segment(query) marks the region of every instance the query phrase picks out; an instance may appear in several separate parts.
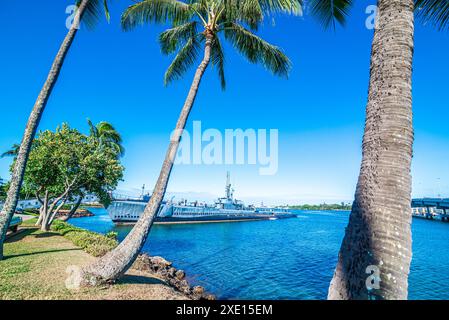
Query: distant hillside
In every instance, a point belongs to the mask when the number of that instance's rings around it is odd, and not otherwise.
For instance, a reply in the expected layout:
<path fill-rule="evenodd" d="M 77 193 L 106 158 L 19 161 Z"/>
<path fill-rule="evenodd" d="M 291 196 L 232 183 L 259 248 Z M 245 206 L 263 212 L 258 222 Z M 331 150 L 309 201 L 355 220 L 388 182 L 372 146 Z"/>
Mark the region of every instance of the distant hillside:
<path fill-rule="evenodd" d="M 330 204 L 322 203 L 324 204 L 314 205 L 306 204 L 289 206 L 290 209 L 303 210 L 351 210 L 351 204 L 347 203 L 348 204 L 343 203 L 339 204 Z"/>

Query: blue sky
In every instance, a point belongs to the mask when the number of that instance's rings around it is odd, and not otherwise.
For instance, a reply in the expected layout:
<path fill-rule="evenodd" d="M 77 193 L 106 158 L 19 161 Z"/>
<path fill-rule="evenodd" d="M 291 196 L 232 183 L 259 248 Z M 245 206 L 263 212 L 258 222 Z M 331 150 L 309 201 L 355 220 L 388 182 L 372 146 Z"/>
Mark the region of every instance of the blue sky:
<path fill-rule="evenodd" d="M 283 48 L 294 64 L 289 80 L 276 78 L 260 66 L 250 64 L 229 46 L 225 46 L 227 81 L 227 91 L 221 91 L 215 70 L 207 70 L 189 122 L 201 120 L 203 128 L 279 129 L 279 170 L 275 176 L 260 176 L 257 166 L 193 165 L 175 166 L 168 191 L 182 193 L 197 192 L 214 196 L 223 194 L 225 174 L 230 169 L 236 189 L 236 197 L 269 203 L 288 203 L 348 201 L 352 200 L 360 164 L 362 136 L 368 85 L 370 50 L 373 31 L 365 27 L 366 7 L 376 1 L 358 1 L 346 26 L 335 31 L 324 31 L 312 17 L 277 17 L 274 22 L 269 18 L 259 32 L 265 39 Z M 126 167 L 125 180 L 118 189 L 128 191 L 143 185 L 153 186 L 162 162 L 170 133 L 173 128 L 191 81 L 193 70 L 181 80 L 165 88 L 163 84 L 163 74 L 171 59 L 161 55 L 157 37 L 163 26 L 146 26 L 127 33 L 120 31 L 119 15 L 131 1 L 115 1 L 111 7 L 111 23 L 102 22 L 93 32 L 82 27 L 74 42 L 41 122 L 40 129 L 53 129 L 63 121 L 86 131 L 86 117 L 95 122 L 105 120 L 113 123 L 123 135 L 127 152 L 123 160 Z M 0 150 L 6 150 L 12 144 L 20 141 L 27 118 L 65 33 L 66 7 L 73 2 L 66 0 L 57 1 L 49 0 L 20 2 L 5 0 L 0 13 L 0 107 L 1 113 Z M 448 62 L 449 34 L 435 31 L 430 27 L 417 26 L 413 84 L 416 139 L 412 172 L 414 196 L 449 196 L 449 171 L 446 166 L 449 155 L 449 126 L 445 120 L 449 118 Z M 0 176 L 7 179 L 10 159 L 0 159 Z"/>

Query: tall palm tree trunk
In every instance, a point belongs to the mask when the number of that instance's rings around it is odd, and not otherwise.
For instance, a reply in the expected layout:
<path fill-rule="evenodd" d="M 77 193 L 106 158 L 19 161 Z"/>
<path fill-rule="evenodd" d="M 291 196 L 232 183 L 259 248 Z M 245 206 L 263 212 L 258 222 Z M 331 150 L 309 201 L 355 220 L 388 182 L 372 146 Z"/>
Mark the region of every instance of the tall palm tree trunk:
<path fill-rule="evenodd" d="M 77 270 L 72 273 L 71 283 L 76 287 L 83 285 L 95 285 L 116 280 L 119 277 L 131 266 L 139 254 L 147 238 L 154 220 L 163 200 L 175 158 L 181 138 L 184 129 L 195 100 L 202 77 L 210 61 L 212 36 L 207 34 L 204 57 L 196 72 L 188 95 L 178 120 L 175 131 L 171 139 L 161 171 L 155 187 L 152 196 L 139 220 L 125 239 L 119 245 L 119 246 L 92 264 L 82 269 L 80 274 L 76 274 Z"/>
<path fill-rule="evenodd" d="M 406 299 L 408 290 L 408 276 L 412 253 L 411 248 L 411 167 L 413 139 L 411 78 L 414 47 L 414 0 L 378 0 L 378 24 L 375 31 L 372 49 L 370 83 L 363 143 L 363 157 L 351 215 L 339 254 L 337 266 L 328 293 L 328 299 Z"/>
<path fill-rule="evenodd" d="M 33 141 L 41 118 L 50 95 L 60 73 L 63 63 L 78 30 L 79 24 L 84 13 L 89 0 L 83 0 L 80 5 L 75 16 L 73 24 L 63 42 L 57 54 L 45 83 L 40 93 L 29 117 L 13 171 L 12 173 L 10 187 L 3 208 L 0 213 L 0 260 L 3 260 L 3 245 L 9 224 L 16 208 L 25 171 L 26 165 L 31 147 Z"/>

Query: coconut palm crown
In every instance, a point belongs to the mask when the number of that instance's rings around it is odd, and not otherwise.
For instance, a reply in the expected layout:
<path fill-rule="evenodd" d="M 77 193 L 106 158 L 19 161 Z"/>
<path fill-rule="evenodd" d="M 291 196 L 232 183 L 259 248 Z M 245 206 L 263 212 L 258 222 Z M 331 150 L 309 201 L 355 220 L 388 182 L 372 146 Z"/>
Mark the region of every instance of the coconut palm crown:
<path fill-rule="evenodd" d="M 129 30 L 139 25 L 150 22 L 171 22 L 173 27 L 163 32 L 159 37 L 162 53 L 167 55 L 177 53 L 165 74 L 164 81 L 167 84 L 182 77 L 185 73 L 197 60 L 202 46 L 207 41 L 211 41 L 211 64 L 217 68 L 223 90 L 226 85 L 224 65 L 225 59 L 222 43 L 223 39 L 227 40 L 252 63 L 259 63 L 276 75 L 287 77 L 291 66 L 291 62 L 281 49 L 265 41 L 253 33 L 262 21 L 265 10 L 276 11 L 287 11 L 297 15 L 301 14 L 301 1 L 274 1 L 275 5 L 271 6 L 265 1 L 205 0 L 193 0 L 187 3 L 176 0 L 145 0 L 128 8 L 122 16 L 122 25 L 125 30 Z"/>
<path fill-rule="evenodd" d="M 111 123 L 104 121 L 99 122 L 95 126 L 90 119 L 87 119 L 88 124 L 91 137 L 99 141 L 100 146 L 104 146 L 109 148 L 115 152 L 116 152 L 118 158 L 122 157 L 125 153 L 125 149 L 123 146 L 123 140 L 120 134 Z"/>

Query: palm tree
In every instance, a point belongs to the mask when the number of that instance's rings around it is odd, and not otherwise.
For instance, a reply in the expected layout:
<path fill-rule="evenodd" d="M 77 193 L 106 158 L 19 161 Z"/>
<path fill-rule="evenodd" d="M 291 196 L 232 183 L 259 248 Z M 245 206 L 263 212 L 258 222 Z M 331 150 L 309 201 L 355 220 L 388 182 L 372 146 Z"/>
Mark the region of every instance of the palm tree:
<path fill-rule="evenodd" d="M 129 7 L 122 16 L 123 29 L 128 30 L 146 22 L 164 22 L 168 20 L 173 23 L 174 27 L 162 33 L 160 37 L 160 41 L 163 53 L 168 54 L 179 51 L 165 74 L 165 84 L 181 77 L 196 60 L 202 45 L 204 56 L 196 71 L 192 84 L 169 145 L 160 175 L 151 198 L 138 222 L 122 243 L 114 250 L 92 264 L 85 267 L 80 274 L 73 275 L 73 281 L 77 281 L 77 285 L 94 285 L 115 280 L 126 271 L 136 258 L 147 238 L 155 216 L 158 211 L 164 196 L 175 157 L 183 130 L 194 103 L 203 75 L 210 63 L 217 67 L 222 87 L 225 88 L 224 63 L 224 55 L 219 34 L 224 34 L 224 38 L 230 41 L 234 47 L 254 63 L 258 62 L 263 64 L 267 69 L 280 76 L 287 76 L 291 66 L 289 59 L 279 48 L 272 45 L 257 36 L 250 30 L 245 28 L 241 23 L 246 23 L 254 29 L 262 21 L 264 9 L 259 1 L 251 1 L 251 5 L 243 6 L 237 1 L 193 1 L 186 3 L 175 0 L 145 0 Z M 279 7 L 275 10 L 287 12 L 299 13 L 300 7 L 298 1 L 274 1 Z"/>
<path fill-rule="evenodd" d="M 90 136 L 95 139 L 99 142 L 100 146 L 104 146 L 108 147 L 116 152 L 118 157 L 123 157 L 125 150 L 122 144 L 123 142 L 122 138 L 120 134 L 113 125 L 108 122 L 102 121 L 95 125 L 88 119 L 87 121 L 90 129 Z"/>
<path fill-rule="evenodd" d="M 329 299 L 406 299 L 408 295 L 408 277 L 412 255 L 411 246 L 411 165 L 414 134 L 412 120 L 412 94 L 411 90 L 412 64 L 414 48 L 414 8 L 419 19 L 436 25 L 441 31 L 449 26 L 449 1 L 433 0 L 416 0 L 415 6 L 413 0 L 378 0 L 378 19 L 372 46 L 370 83 L 363 143 L 363 157 L 353 205 L 345 235 L 340 250 L 336 269 L 327 294 Z"/>
<path fill-rule="evenodd" d="M 12 175 L 10 185 L 5 203 L 0 213 L 0 260 L 3 260 L 3 244 L 10 221 L 15 211 L 17 204 L 27 161 L 32 143 L 41 118 L 51 93 L 56 83 L 67 54 L 75 38 L 81 22 L 83 22 L 88 26 L 92 27 L 98 19 L 99 13 L 103 5 L 108 20 L 109 18 L 109 13 L 107 4 L 107 0 L 76 0 L 77 9 L 75 14 L 73 23 L 58 52 L 52 66 L 45 83 L 36 101 L 28 120 L 20 147 L 17 156 L 17 160 Z"/>
<path fill-rule="evenodd" d="M 116 280 L 132 265 L 146 240 L 165 193 L 179 143 L 189 115 L 191 111 L 204 73 L 210 63 L 217 68 L 222 88 L 226 85 L 224 69 L 225 60 L 222 44 L 223 38 L 229 42 L 252 63 L 259 63 L 277 76 L 287 77 L 291 64 L 287 56 L 277 47 L 270 44 L 253 33 L 263 20 L 264 15 L 279 12 L 297 15 L 302 13 L 302 0 L 194 0 L 187 3 L 175 0 L 144 0 L 128 8 L 122 16 L 122 26 L 126 31 L 145 23 L 162 23 L 169 21 L 173 23 L 173 28 L 167 30 L 161 34 L 159 38 L 163 54 L 177 53 L 173 61 L 165 74 L 164 80 L 166 84 L 181 78 L 184 74 L 196 61 L 200 50 L 203 50 L 203 57 L 197 69 L 186 100 L 176 125 L 176 128 L 170 142 L 162 168 L 151 198 L 138 222 L 122 243 L 115 249 L 94 263 L 72 273 L 70 279 L 73 286 L 86 285 L 95 285 Z M 339 1 L 339 10 L 332 10 L 320 17 L 326 26 L 336 19 L 341 22 L 345 16 L 346 1 Z M 328 2 L 333 0 L 312 0 L 313 5 L 319 2 Z M 315 6 L 313 10 L 324 13 L 324 8 L 319 9 Z"/>

